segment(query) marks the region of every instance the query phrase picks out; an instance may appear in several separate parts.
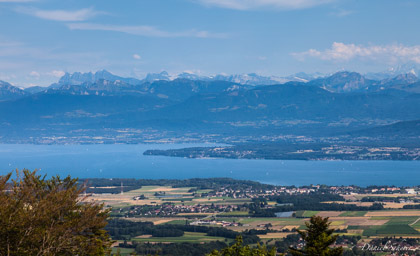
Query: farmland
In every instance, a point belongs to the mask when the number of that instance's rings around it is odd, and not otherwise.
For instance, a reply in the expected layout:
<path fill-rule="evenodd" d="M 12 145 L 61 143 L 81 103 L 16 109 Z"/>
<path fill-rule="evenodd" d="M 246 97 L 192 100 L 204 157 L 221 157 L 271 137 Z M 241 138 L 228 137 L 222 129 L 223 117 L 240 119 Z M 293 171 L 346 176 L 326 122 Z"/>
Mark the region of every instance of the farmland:
<path fill-rule="evenodd" d="M 132 241 L 142 242 L 159 243 L 182 243 L 186 242 L 195 243 L 201 243 L 213 241 L 223 241 L 226 239 L 222 237 L 212 237 L 208 236 L 204 233 L 196 232 L 185 232 L 184 236 L 178 237 L 170 237 L 172 238 L 164 237 L 159 237 L 157 238 L 149 236 L 140 236 L 132 239 Z M 228 240 L 232 242 L 232 239 Z"/>
<path fill-rule="evenodd" d="M 157 235 L 149 231 L 135 232 L 123 239 L 117 246 L 122 249 L 122 254 L 131 250 L 130 246 L 145 247 L 148 243 L 164 248 L 168 244 L 177 244 L 182 247 L 186 243 L 215 247 L 232 242 L 234 237 L 240 234 L 249 238 L 252 245 L 257 241 L 270 245 L 276 245 L 296 234 L 296 229 L 305 230 L 305 224 L 313 216 L 329 217 L 330 227 L 334 229 L 336 234 L 345 237 L 344 242 L 354 236 L 353 243 L 358 240 L 362 243 L 393 236 L 420 239 L 420 209 L 405 209 L 407 205 L 419 205 L 419 195 L 405 193 L 401 189 L 395 193 L 364 193 L 361 188 L 322 188 L 317 187 L 301 188 L 274 188 L 270 186 L 257 189 L 244 185 L 220 184 L 216 182 L 211 186 L 195 186 L 188 182 L 189 186 L 147 185 L 121 193 L 93 193 L 90 199 L 103 203 L 112 210 L 111 215 L 116 218 L 150 226 L 154 230 L 162 230 L 159 234 L 168 230 L 179 230 L 179 235 Z M 343 243 L 344 247 L 353 245 Z M 275 212 L 281 217 L 276 217 Z"/>

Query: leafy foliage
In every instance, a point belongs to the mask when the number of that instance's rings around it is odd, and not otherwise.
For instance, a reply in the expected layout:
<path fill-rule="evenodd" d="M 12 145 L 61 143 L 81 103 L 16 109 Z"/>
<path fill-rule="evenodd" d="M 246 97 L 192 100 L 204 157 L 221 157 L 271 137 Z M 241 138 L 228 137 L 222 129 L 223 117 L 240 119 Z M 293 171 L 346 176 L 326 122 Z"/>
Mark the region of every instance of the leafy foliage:
<path fill-rule="evenodd" d="M 314 192 L 307 194 L 290 195 L 286 194 L 269 196 L 269 201 L 275 201 L 280 205 L 272 208 L 263 208 L 261 203 L 255 203 L 254 201 L 248 206 L 253 217 L 274 217 L 276 212 L 299 211 L 357 211 L 380 210 L 384 209 L 382 203 L 374 203 L 370 206 L 359 206 L 351 204 L 337 203 L 340 201 L 344 202 L 344 198 L 339 195 L 321 191 L 317 192 Z M 338 201 L 334 203 L 322 203 L 327 201 Z M 298 213 L 297 217 L 304 217 L 302 213 Z"/>
<path fill-rule="evenodd" d="M 272 250 L 268 250 L 266 246 L 261 246 L 259 243 L 256 248 L 252 248 L 248 246 L 243 245 L 243 241 L 241 236 L 236 237 L 236 243 L 229 247 L 222 249 L 220 252 L 216 250 L 209 254 L 207 255 L 210 256 L 275 256 L 276 254 L 276 248 L 274 247 L 270 249 Z"/>
<path fill-rule="evenodd" d="M 314 216 L 310 218 L 310 222 L 306 222 L 307 230 L 305 231 L 297 230 L 297 231 L 305 242 L 305 247 L 302 249 L 289 248 L 289 252 L 294 256 L 339 256 L 343 254 L 343 247 L 334 248 L 330 248 L 331 245 L 334 244 L 338 236 L 339 235 L 332 235 L 335 229 L 329 229 L 329 225 L 328 218 L 323 218 L 319 216 Z"/>
<path fill-rule="evenodd" d="M 54 177 L 48 180 L 27 169 L 22 172 L 16 171 L 17 178 L 10 181 L 12 173 L 0 177 L 0 255 L 109 255 L 111 242 L 108 234 L 104 229 L 109 212 L 103 209 L 103 205 L 86 201 L 86 197 L 80 196 L 85 190 L 77 185 L 77 179 Z"/>
<path fill-rule="evenodd" d="M 203 243 L 191 243 L 187 242 L 179 243 L 155 243 L 131 241 L 133 242 L 130 244 L 125 242 L 119 244 L 119 247 L 126 248 L 134 248 L 135 252 L 139 255 L 157 255 L 180 256 L 204 256 L 214 250 L 219 250 L 227 246 L 225 242 L 219 241 L 214 241 Z"/>
<path fill-rule="evenodd" d="M 122 219 L 112 219 L 106 228 L 109 232 L 113 239 L 120 240 L 129 240 L 134 237 L 142 235 L 149 234 L 155 237 L 171 237 L 182 236 L 184 232 L 197 232 L 206 233 L 207 236 L 220 237 L 233 239 L 239 235 L 243 236 L 242 240 L 243 240 L 245 244 L 250 244 L 259 242 L 259 237 L 251 232 L 241 233 L 221 227 L 186 225 L 177 225 L 171 224 L 155 225 L 151 222 L 134 222 Z"/>

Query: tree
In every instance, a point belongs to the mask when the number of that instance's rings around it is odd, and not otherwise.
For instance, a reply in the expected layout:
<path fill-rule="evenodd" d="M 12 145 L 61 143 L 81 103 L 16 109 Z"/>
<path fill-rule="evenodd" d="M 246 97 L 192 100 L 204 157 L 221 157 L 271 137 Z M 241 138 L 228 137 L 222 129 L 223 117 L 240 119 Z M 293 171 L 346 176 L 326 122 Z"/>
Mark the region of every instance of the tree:
<path fill-rule="evenodd" d="M 276 254 L 276 248 L 274 247 L 270 250 L 267 249 L 265 245 L 263 246 L 262 247 L 259 243 L 256 248 L 251 248 L 248 246 L 244 246 L 242 236 L 238 236 L 235 240 L 236 240 L 236 243 L 231 246 L 221 250 L 220 252 L 216 250 L 206 256 L 275 256 Z"/>
<path fill-rule="evenodd" d="M 331 245 L 334 244 L 338 236 L 339 235 L 332 235 L 335 229 L 329 229 L 330 222 L 328 222 L 328 218 L 323 218 L 319 216 L 312 216 L 309 222 L 305 223 L 307 227 L 307 231 L 296 230 L 305 242 L 305 247 L 301 250 L 290 248 L 289 251 L 293 256 L 339 256 L 343 254 L 343 247 L 334 248 L 330 248 Z"/>
<path fill-rule="evenodd" d="M 22 172 L 16 171 L 16 179 L 11 179 L 11 173 L 0 177 L 0 255 L 80 255 L 105 255 L 110 253 L 111 240 L 104 228 L 107 224 L 106 220 L 109 215 L 109 210 L 103 210 L 103 204 L 86 201 L 87 197 L 82 195 L 85 189 L 78 186 L 77 180 L 69 177 L 62 179 L 58 176 L 48 179 L 26 169 Z"/>

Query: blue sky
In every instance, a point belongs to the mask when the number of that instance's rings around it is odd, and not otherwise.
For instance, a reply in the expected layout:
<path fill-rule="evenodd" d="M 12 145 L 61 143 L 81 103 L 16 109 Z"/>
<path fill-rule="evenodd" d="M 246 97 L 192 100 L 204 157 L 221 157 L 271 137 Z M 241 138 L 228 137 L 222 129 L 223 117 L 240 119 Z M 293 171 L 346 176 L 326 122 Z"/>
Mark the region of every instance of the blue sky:
<path fill-rule="evenodd" d="M 0 0 L 0 79 L 22 87 L 34 85 L 46 86 L 55 81 L 65 72 L 85 72 L 106 69 L 118 75 L 141 78 L 150 72 L 159 72 L 165 70 L 172 74 L 187 71 L 205 75 L 216 74 L 253 73 L 283 76 L 302 71 L 327 73 L 345 69 L 364 73 L 382 71 L 395 66 L 408 63 L 420 64 L 420 1 L 414 0 L 195 0 L 70 0 L 63 1 L 41 0 Z"/>

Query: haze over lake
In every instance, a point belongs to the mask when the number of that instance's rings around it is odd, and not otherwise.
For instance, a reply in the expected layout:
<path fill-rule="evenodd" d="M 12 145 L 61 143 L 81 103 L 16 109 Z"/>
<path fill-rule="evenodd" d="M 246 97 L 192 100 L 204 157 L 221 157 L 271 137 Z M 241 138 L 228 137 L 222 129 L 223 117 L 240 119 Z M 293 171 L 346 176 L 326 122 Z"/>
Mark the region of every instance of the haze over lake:
<path fill-rule="evenodd" d="M 171 149 L 195 146 L 214 146 L 210 144 L 146 144 L 128 145 L 124 144 L 100 145 L 38 145 L 16 144 L 0 144 L 0 176 L 17 168 L 39 169 L 42 174 L 67 176 L 86 178 L 107 178 L 168 179 L 179 179 L 217 177 L 226 177 L 250 180 L 279 185 L 303 185 L 316 184 L 339 185 L 357 185 L 361 186 L 376 185 L 388 185 L 405 186 L 418 185 L 420 181 L 418 174 L 420 167 L 420 161 L 298 161 L 266 160 L 204 159 L 193 159 L 157 156 L 144 156 L 143 152 L 148 149 Z"/>

